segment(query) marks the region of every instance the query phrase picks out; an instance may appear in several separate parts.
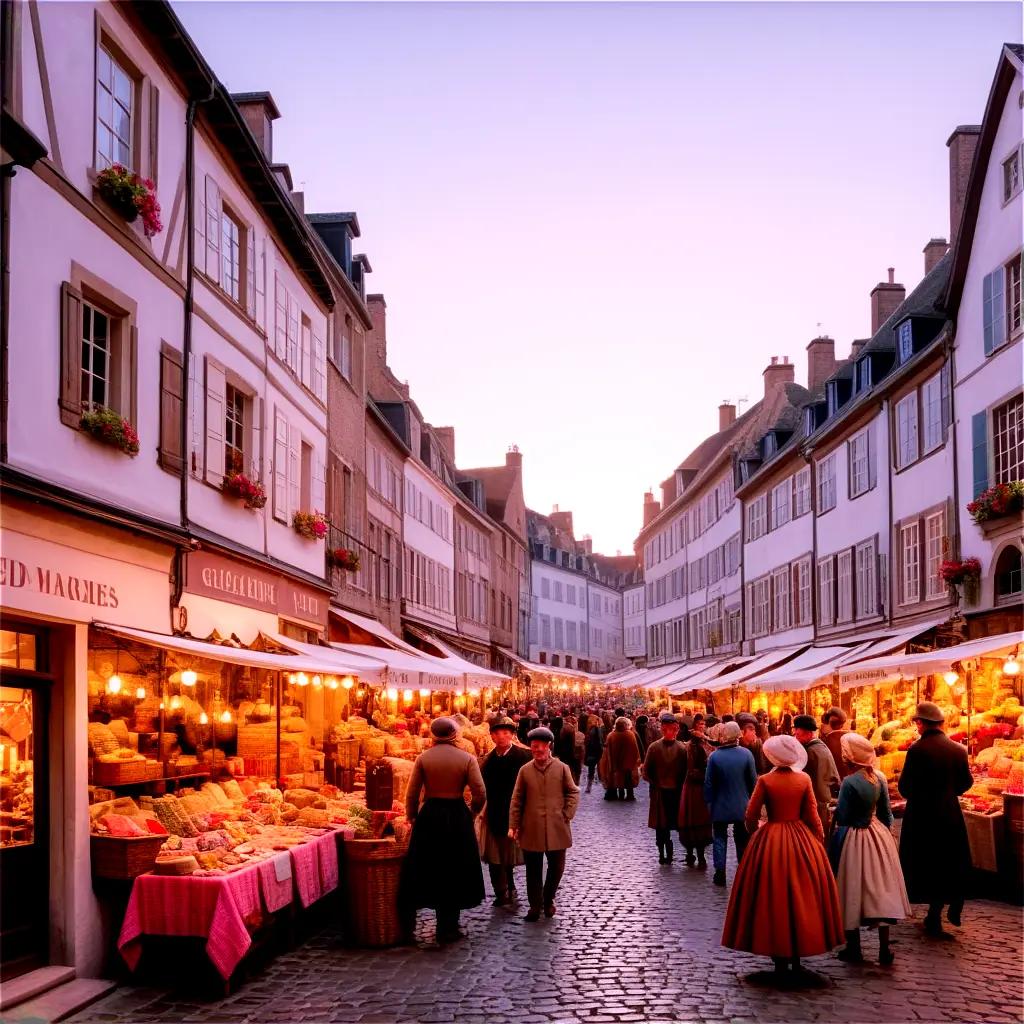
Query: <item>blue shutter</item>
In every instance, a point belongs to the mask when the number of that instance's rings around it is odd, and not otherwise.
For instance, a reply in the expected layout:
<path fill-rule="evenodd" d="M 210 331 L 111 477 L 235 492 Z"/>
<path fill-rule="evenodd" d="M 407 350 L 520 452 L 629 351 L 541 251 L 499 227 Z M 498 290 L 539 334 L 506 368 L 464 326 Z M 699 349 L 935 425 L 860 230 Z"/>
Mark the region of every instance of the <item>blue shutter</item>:
<path fill-rule="evenodd" d="M 992 333 L 992 274 L 984 276 L 983 285 L 983 318 L 984 352 L 987 356 L 993 350 Z"/>
<path fill-rule="evenodd" d="M 983 311 L 984 351 L 986 356 L 1002 345 L 1005 340 L 1005 311 L 1003 306 L 1004 290 L 1004 270 L 1001 266 L 983 279 Z"/>
<path fill-rule="evenodd" d="M 980 493 L 988 488 L 988 413 L 984 411 L 972 415 L 972 455 L 973 477 L 973 497 L 977 498 Z"/>

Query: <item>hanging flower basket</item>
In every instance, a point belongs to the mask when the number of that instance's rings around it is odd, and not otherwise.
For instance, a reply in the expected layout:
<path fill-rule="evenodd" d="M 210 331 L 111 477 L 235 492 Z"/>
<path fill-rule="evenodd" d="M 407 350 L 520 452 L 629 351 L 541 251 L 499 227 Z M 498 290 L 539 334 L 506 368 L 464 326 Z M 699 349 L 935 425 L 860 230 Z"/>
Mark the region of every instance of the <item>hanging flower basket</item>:
<path fill-rule="evenodd" d="M 115 164 L 99 173 L 96 180 L 96 187 L 101 197 L 129 223 L 134 222 L 141 214 L 145 236 L 152 237 L 164 230 L 160 218 L 161 208 L 156 196 L 154 182 L 143 178 L 119 164 Z"/>
<path fill-rule="evenodd" d="M 267 495 L 260 481 L 252 480 L 242 473 L 234 473 L 225 477 L 222 487 L 223 493 L 227 496 L 241 500 L 247 509 L 261 509 L 266 505 Z"/>
<path fill-rule="evenodd" d="M 1024 481 L 1013 481 L 1009 483 L 997 484 L 985 490 L 974 500 L 968 503 L 966 507 L 974 522 L 979 524 L 990 520 L 1020 513 L 1024 508 Z"/>
<path fill-rule="evenodd" d="M 131 457 L 137 456 L 140 449 L 139 437 L 133 426 L 116 412 L 108 408 L 102 407 L 83 413 L 80 422 L 81 428 L 97 440 L 121 451 Z"/>
<path fill-rule="evenodd" d="M 940 566 L 940 575 L 945 582 L 950 585 L 962 585 L 971 580 L 978 581 L 981 575 L 981 565 L 979 560 L 973 556 L 963 560 L 947 560 L 942 562 Z"/>
<path fill-rule="evenodd" d="M 360 557 L 358 552 L 352 549 L 341 547 L 328 549 L 327 556 L 329 565 L 354 573 L 359 571 L 360 567 Z"/>
<path fill-rule="evenodd" d="M 328 527 L 325 517 L 320 512 L 306 512 L 298 511 L 293 514 L 292 526 L 296 533 L 303 537 L 313 540 L 323 539 L 326 535 Z"/>

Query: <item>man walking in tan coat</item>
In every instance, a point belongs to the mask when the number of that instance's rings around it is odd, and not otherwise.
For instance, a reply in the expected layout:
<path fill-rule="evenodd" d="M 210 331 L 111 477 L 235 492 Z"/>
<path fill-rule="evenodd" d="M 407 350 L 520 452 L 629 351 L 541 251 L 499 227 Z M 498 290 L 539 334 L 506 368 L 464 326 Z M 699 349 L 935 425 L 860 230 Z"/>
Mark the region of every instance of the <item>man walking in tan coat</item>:
<path fill-rule="evenodd" d="M 526 864 L 527 889 L 530 908 L 524 919 L 533 923 L 539 919 L 542 907 L 546 917 L 553 917 L 556 911 L 554 900 L 565 867 L 566 851 L 572 844 L 571 825 L 579 800 L 579 789 L 573 779 L 569 766 L 552 757 L 553 733 L 545 728 L 537 728 L 527 734 L 533 759 L 520 769 L 512 795 L 509 819 L 509 836 L 520 844 Z M 543 878 L 544 858 L 547 862 L 547 878 Z"/>

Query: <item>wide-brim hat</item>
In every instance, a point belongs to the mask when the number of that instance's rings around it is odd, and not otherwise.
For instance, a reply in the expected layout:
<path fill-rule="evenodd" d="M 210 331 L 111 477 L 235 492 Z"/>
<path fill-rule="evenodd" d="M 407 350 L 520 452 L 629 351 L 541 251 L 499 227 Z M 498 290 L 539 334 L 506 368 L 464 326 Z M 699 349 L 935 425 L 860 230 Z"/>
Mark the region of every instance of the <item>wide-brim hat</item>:
<path fill-rule="evenodd" d="M 554 739 L 554 735 L 551 730 L 545 727 L 538 727 L 528 732 L 527 737 L 528 742 L 532 742 L 536 740 L 549 743 L 553 743 Z"/>
<path fill-rule="evenodd" d="M 935 704 L 931 702 L 922 702 L 917 705 L 913 719 L 922 721 L 931 724 L 941 724 L 945 722 L 945 716 L 941 709 Z"/>
<path fill-rule="evenodd" d="M 503 729 L 515 732 L 517 727 L 515 722 L 510 718 L 503 716 L 495 719 L 490 723 L 489 730 L 492 733 Z"/>

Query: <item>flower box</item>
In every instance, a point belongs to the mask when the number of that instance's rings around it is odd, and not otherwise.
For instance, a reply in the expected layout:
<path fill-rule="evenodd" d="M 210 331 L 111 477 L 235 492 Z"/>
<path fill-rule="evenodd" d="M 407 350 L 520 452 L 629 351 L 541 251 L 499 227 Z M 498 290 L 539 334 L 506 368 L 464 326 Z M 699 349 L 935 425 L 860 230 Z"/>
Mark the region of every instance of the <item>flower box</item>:
<path fill-rule="evenodd" d="M 156 196 L 154 182 L 143 178 L 119 164 L 115 164 L 101 172 L 96 179 L 96 188 L 101 197 L 128 223 L 132 223 L 141 215 L 146 237 L 152 237 L 164 230 L 160 218 L 161 208 Z"/>
<path fill-rule="evenodd" d="M 80 425 L 82 429 L 100 442 L 115 448 L 132 457 L 138 455 L 140 448 L 138 434 L 129 422 L 111 409 L 101 407 L 86 412 L 81 416 Z"/>
<path fill-rule="evenodd" d="M 360 567 L 360 557 L 358 552 L 352 549 L 341 547 L 328 549 L 327 555 L 328 565 L 354 573 L 359 571 Z"/>
<path fill-rule="evenodd" d="M 997 484 L 985 490 L 966 506 L 968 512 L 976 524 L 982 524 L 989 521 L 1009 516 L 1019 516 L 1024 508 L 1024 481 L 1013 481 L 1006 483 Z"/>
<path fill-rule="evenodd" d="M 308 512 L 298 511 L 293 514 L 292 524 L 293 528 L 300 536 L 313 540 L 323 539 L 327 533 L 328 525 L 324 516 L 318 512 Z"/>
<path fill-rule="evenodd" d="M 241 473 L 234 473 L 225 477 L 222 487 L 222 491 L 225 495 L 242 501 L 246 509 L 261 509 L 266 505 L 267 495 L 261 483 L 257 480 L 253 480 Z"/>

